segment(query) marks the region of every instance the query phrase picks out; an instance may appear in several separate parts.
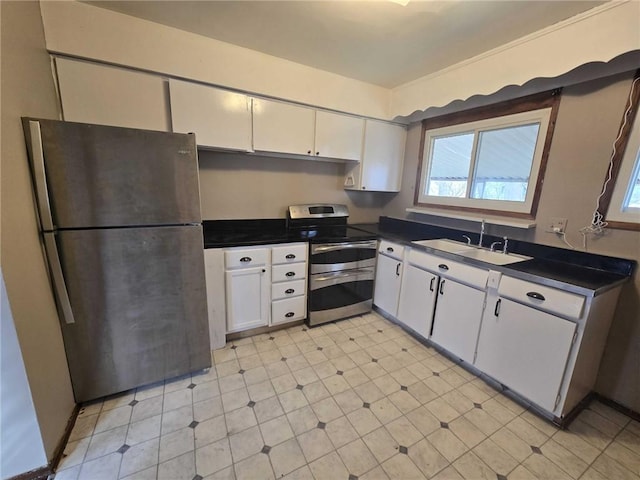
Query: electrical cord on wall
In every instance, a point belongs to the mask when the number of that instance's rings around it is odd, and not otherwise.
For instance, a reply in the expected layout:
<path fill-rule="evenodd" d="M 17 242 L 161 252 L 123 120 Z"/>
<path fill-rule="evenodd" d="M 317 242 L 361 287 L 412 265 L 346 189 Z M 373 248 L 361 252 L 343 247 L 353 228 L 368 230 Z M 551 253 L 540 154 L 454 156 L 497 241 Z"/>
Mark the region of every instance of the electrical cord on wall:
<path fill-rule="evenodd" d="M 619 132 L 613 143 L 612 152 L 609 163 L 607 177 L 603 185 L 602 190 L 596 200 L 596 206 L 592 218 L 591 224 L 580 229 L 579 232 L 583 238 L 583 247 L 586 252 L 587 249 L 587 235 L 602 235 L 608 224 L 604 219 L 604 215 L 600 211 L 600 201 L 607 191 L 608 185 L 612 179 L 614 163 L 614 159 L 617 152 L 617 143 L 620 139 L 628 121 L 629 114 L 633 107 L 631 100 L 633 96 L 636 85 L 640 80 L 640 76 L 633 81 L 629 96 L 629 105 L 623 116 L 623 122 L 620 127 Z M 569 245 L 565 237 L 563 232 L 563 240 Z"/>

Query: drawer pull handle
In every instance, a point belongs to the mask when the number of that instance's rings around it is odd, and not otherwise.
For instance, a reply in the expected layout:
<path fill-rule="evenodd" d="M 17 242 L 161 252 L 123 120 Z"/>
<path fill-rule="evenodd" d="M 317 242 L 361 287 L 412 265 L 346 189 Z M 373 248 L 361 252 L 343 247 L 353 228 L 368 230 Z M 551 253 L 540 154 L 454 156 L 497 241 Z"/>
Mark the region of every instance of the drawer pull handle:
<path fill-rule="evenodd" d="M 294 254 L 287 254 L 285 257 L 285 258 L 290 260 L 291 259 L 295 259 L 296 257 L 296 255 Z"/>
<path fill-rule="evenodd" d="M 526 295 L 531 298 L 542 301 L 546 300 L 544 296 L 541 294 L 537 292 L 527 292 Z"/>
<path fill-rule="evenodd" d="M 442 264 L 438 265 L 438 267 L 439 268 L 446 271 L 450 269 L 449 268 L 446 264 Z"/>
<path fill-rule="evenodd" d="M 296 291 L 292 288 L 290 288 L 284 291 L 286 292 L 284 293 L 288 294 L 292 294 Z"/>
<path fill-rule="evenodd" d="M 289 312 L 285 314 L 285 317 L 290 318 L 294 316 L 294 312 Z"/>
<path fill-rule="evenodd" d="M 501 301 L 501 299 L 498 299 L 496 303 L 496 305 L 494 309 L 494 316 L 498 317 L 499 316 Z"/>
<path fill-rule="evenodd" d="M 394 252 L 394 249 L 392 247 L 388 247 L 385 249 L 389 252 Z"/>
<path fill-rule="evenodd" d="M 443 280 L 445 279 L 441 280 L 439 290 L 440 295 L 442 295 L 444 294 L 443 289 L 444 283 L 445 285 L 445 280 Z"/>
<path fill-rule="evenodd" d="M 430 290 L 432 293 L 434 290 L 434 282 L 436 278 L 437 277 L 432 277 L 430 283 L 429 291 Z"/>
<path fill-rule="evenodd" d="M 247 256 L 240 258 L 240 262 L 243 262 L 244 263 L 252 261 L 252 258 L 250 257 L 245 257 Z"/>
<path fill-rule="evenodd" d="M 398 263 L 396 267 L 396 276 L 400 276 L 399 270 L 401 265 L 403 264 L 399 263 Z"/>
<path fill-rule="evenodd" d="M 294 272 L 290 271 L 292 272 L 288 272 L 285 274 L 287 277 L 291 277 L 295 276 L 295 272 Z"/>
<path fill-rule="evenodd" d="M 266 270 L 264 269 L 262 269 L 262 273 L 266 273 Z"/>

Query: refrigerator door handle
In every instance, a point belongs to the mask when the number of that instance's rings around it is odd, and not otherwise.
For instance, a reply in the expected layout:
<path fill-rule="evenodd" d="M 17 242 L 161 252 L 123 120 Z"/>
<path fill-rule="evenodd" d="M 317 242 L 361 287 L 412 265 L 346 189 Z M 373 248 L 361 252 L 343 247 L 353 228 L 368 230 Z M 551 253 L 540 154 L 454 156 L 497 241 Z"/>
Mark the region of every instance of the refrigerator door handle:
<path fill-rule="evenodd" d="M 30 120 L 29 124 L 31 140 L 32 157 L 32 164 L 37 193 L 37 198 L 39 214 L 41 225 L 43 231 L 52 231 L 54 228 L 46 178 L 44 155 L 41 132 L 40 123 L 37 121 Z"/>
<path fill-rule="evenodd" d="M 47 255 L 49 267 L 52 278 L 52 282 L 56 298 L 65 324 L 74 324 L 75 321 L 68 294 L 61 265 L 54 232 L 46 232 L 44 235 L 45 248 Z"/>

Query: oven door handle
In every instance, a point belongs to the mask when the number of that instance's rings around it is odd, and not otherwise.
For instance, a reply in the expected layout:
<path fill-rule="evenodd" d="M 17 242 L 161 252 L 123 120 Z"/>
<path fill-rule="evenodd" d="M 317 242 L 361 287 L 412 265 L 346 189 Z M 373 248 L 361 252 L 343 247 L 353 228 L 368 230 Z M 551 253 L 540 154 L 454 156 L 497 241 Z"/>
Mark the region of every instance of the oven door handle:
<path fill-rule="evenodd" d="M 326 245 L 314 247 L 312 253 L 317 253 L 348 249 L 371 249 L 375 250 L 377 247 L 376 243 L 352 243 L 348 244 Z"/>
<path fill-rule="evenodd" d="M 333 279 L 351 277 L 364 274 L 370 274 L 373 272 L 369 269 L 353 269 L 346 272 L 338 272 L 324 275 L 320 276 L 314 276 L 312 280 L 319 282 L 333 280 Z"/>

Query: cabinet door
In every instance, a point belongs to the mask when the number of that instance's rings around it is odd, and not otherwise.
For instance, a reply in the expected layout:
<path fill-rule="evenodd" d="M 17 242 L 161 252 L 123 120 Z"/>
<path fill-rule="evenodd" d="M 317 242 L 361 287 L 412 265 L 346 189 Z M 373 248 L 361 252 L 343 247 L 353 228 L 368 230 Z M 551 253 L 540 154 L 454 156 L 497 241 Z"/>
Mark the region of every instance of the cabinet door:
<path fill-rule="evenodd" d="M 362 157 L 363 139 L 365 120 L 361 118 L 329 112 L 321 111 L 316 111 L 316 118 L 315 147 L 315 155 L 317 156 L 349 160 L 360 161 Z"/>
<path fill-rule="evenodd" d="M 313 109 L 275 101 L 253 98 L 253 147 L 255 151 L 274 152 L 301 155 L 310 155 L 314 153 L 315 112 Z"/>
<path fill-rule="evenodd" d="M 169 110 L 164 81 L 161 77 L 128 70 L 61 58 L 56 58 L 56 66 L 59 90 L 65 120 L 69 121 L 154 130 L 169 131 Z"/>
<path fill-rule="evenodd" d="M 361 165 L 348 166 L 345 181 L 345 188 L 361 190 L 398 192 L 401 187 L 404 152 L 406 140 L 406 129 L 401 126 L 384 122 L 366 119 L 363 155 Z"/>
<path fill-rule="evenodd" d="M 475 351 L 484 304 L 485 292 L 448 279 L 441 279 L 438 291 L 438 298 L 433 322 L 433 331 L 431 339 L 436 343 L 468 363 L 472 363 Z"/>
<path fill-rule="evenodd" d="M 258 267 L 230 271 L 226 271 L 226 298 L 227 332 L 233 332 L 268 325 L 269 321 L 270 287 L 265 268 Z"/>
<path fill-rule="evenodd" d="M 500 297 L 498 306 L 493 305 L 485 314 L 478 344 L 478 352 L 475 366 L 502 383 L 550 412 L 554 411 L 557 397 L 564 374 L 576 327 L 574 323 Z"/>
<path fill-rule="evenodd" d="M 395 318 L 397 315 L 402 274 L 402 262 L 393 259 L 384 255 L 378 255 L 373 303 L 381 309 Z"/>
<path fill-rule="evenodd" d="M 425 338 L 429 336 L 431 328 L 434 308 L 438 287 L 438 276 L 424 270 L 418 268 L 412 265 L 407 265 L 405 269 L 401 290 L 398 314 L 398 320 Z"/>
<path fill-rule="evenodd" d="M 196 142 L 200 146 L 243 151 L 248 151 L 252 150 L 251 125 L 251 99 L 245 95 L 198 84 L 169 79 L 172 126 L 174 132 L 196 133 Z"/>

